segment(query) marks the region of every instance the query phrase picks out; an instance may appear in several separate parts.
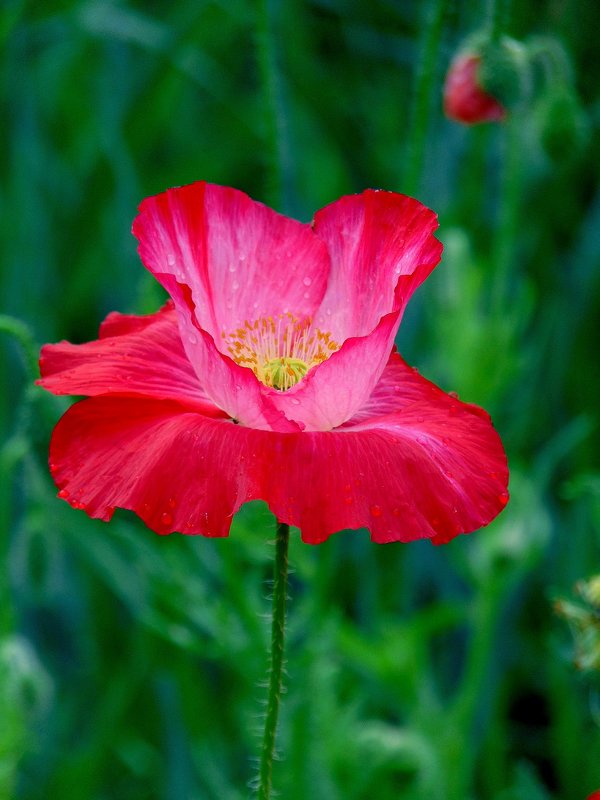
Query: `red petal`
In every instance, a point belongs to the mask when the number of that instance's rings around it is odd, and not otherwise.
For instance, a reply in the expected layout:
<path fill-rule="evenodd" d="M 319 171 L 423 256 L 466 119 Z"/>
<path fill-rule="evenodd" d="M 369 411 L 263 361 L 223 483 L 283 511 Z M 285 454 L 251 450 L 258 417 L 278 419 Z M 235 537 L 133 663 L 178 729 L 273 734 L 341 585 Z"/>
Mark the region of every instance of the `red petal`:
<path fill-rule="evenodd" d="M 315 233 L 327 244 L 331 260 L 331 274 L 325 295 L 316 318 L 319 328 L 330 331 L 335 341 L 342 342 L 351 337 L 367 335 L 373 331 L 383 316 L 395 310 L 403 310 L 413 292 L 439 263 L 443 245 L 432 235 L 438 226 L 437 217 L 433 212 L 412 198 L 392 192 L 368 190 L 361 194 L 346 196 L 317 212 L 314 222 Z"/>
<path fill-rule="evenodd" d="M 215 472 L 224 443 L 229 441 L 228 432 L 238 428 L 230 421 L 210 419 L 169 402 L 105 396 L 82 401 L 73 405 L 56 425 L 50 445 L 50 468 L 61 496 L 93 517 L 109 521 L 116 506 L 135 511 L 156 533 L 167 533 L 177 529 L 185 533 L 202 533 L 208 536 L 227 536 L 237 488 L 226 473 Z M 236 457 L 229 450 L 230 470 Z"/>
<path fill-rule="evenodd" d="M 397 353 L 393 353 L 378 385 L 368 402 L 355 417 L 343 426 L 343 430 L 382 437 L 406 454 L 402 458 L 403 464 L 395 473 L 397 484 L 396 496 L 412 507 L 412 513 L 422 516 L 422 524 L 426 522 L 433 542 L 437 544 L 446 542 L 459 533 L 468 532 L 489 523 L 507 504 L 509 497 L 507 489 L 509 473 L 504 449 L 487 413 L 479 406 L 462 403 L 419 375 L 417 371 L 407 365 Z"/>
<path fill-rule="evenodd" d="M 406 541 L 429 536 L 436 544 L 489 523 L 507 503 L 507 465 L 501 443 L 484 411 L 458 402 L 411 371 L 398 356 L 393 356 L 376 392 L 371 412 L 386 414 L 369 420 L 357 415 L 352 425 L 330 432 L 284 434 L 252 429 L 184 410 L 174 404 L 106 397 L 84 401 L 73 406 L 56 426 L 51 446 L 52 471 L 62 494 L 94 516 L 108 519 L 115 505 L 134 510 L 159 534 L 174 530 L 220 536 L 228 533 L 232 515 L 248 500 L 265 499 L 278 519 L 300 527 L 304 541 L 317 544 L 339 529 L 368 527 L 375 542 Z"/>
<path fill-rule="evenodd" d="M 140 243 L 139 254 L 145 265 L 170 292 L 164 276 L 169 275 L 190 287 L 198 323 L 219 345 L 222 332 L 230 333 L 243 326 L 245 321 L 290 312 L 299 317 L 311 316 L 323 297 L 329 271 L 329 259 L 324 243 L 314 236 L 309 226 L 283 216 L 235 189 L 199 182 L 187 186 L 172 189 L 143 201 L 132 229 Z"/>
<path fill-rule="evenodd" d="M 405 306 L 414 291 L 439 262 L 443 245 L 432 235 L 437 226 L 437 216 L 414 199 L 390 192 L 367 190 L 364 194 L 345 197 L 318 212 L 315 218 L 315 233 L 327 243 L 331 255 L 332 271 L 326 294 L 316 317 L 316 323 L 321 330 L 328 331 L 341 346 L 329 359 L 312 370 L 296 388 L 283 394 L 274 392 L 270 394 L 272 402 L 289 420 L 294 420 L 309 430 L 329 430 L 345 422 L 368 400 L 387 362 Z"/>
<path fill-rule="evenodd" d="M 42 348 L 40 360 L 41 379 L 37 382 L 52 393 L 93 396 L 110 393 L 135 395 L 174 400 L 212 416 L 222 416 L 224 412 L 215 407 L 203 391 L 196 375 L 183 350 L 174 307 L 170 304 L 154 314 L 141 316 L 110 314 L 101 326 L 99 340 L 79 345 L 63 342 L 53 345 L 46 345 Z"/>
<path fill-rule="evenodd" d="M 174 307 L 172 300 L 168 300 L 162 308 L 156 313 L 147 315 L 137 315 L 123 314 L 119 312 L 110 312 L 100 325 L 99 334 L 99 339 L 115 336 L 121 336 L 125 334 L 134 333 L 141 331 L 165 314 L 169 314 L 170 318 L 175 318 L 173 313 Z"/>

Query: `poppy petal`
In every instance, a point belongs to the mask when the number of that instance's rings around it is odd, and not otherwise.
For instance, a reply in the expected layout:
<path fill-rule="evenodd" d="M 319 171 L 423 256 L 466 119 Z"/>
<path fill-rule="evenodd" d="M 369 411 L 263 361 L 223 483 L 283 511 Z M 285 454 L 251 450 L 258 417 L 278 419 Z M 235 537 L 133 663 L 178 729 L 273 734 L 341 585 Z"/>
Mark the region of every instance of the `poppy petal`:
<path fill-rule="evenodd" d="M 221 416 L 225 413 L 214 406 L 202 389 L 182 346 L 174 306 L 170 303 L 155 314 L 141 316 L 110 314 L 101 326 L 99 340 L 77 345 L 65 341 L 43 346 L 40 358 L 41 379 L 37 382 L 52 393 L 90 396 L 113 393 L 172 399 L 212 416 Z"/>
<path fill-rule="evenodd" d="M 398 309 L 402 312 L 411 295 L 437 265 L 441 257 L 442 245 L 432 234 L 438 228 L 437 215 L 411 197 L 387 191 L 367 190 L 361 194 L 346 196 L 315 213 L 314 233 L 326 243 L 331 261 L 331 272 L 326 292 L 316 317 L 318 327 L 331 333 L 334 340 L 342 342 L 348 338 L 370 334 L 384 315 Z"/>
<path fill-rule="evenodd" d="M 290 312 L 299 317 L 311 317 L 324 296 L 329 270 L 329 258 L 325 244 L 313 234 L 310 226 L 281 215 L 238 190 L 201 182 L 188 185 L 143 200 L 132 230 L 139 241 L 139 254 L 144 264 L 170 292 L 170 286 L 165 284 L 164 276 L 169 275 L 190 288 L 197 322 L 218 343 L 222 333 L 230 333 L 250 321 Z"/>
<path fill-rule="evenodd" d="M 51 468 L 62 495 L 94 516 L 108 519 L 115 505 L 133 510 L 155 531 L 224 536 L 228 532 L 232 516 L 246 500 L 265 499 L 278 519 L 300 527 L 304 541 L 317 544 L 339 529 L 368 527 L 375 542 L 406 541 L 427 537 L 437 544 L 489 523 L 508 502 L 505 452 L 486 414 L 480 408 L 460 403 L 417 375 L 395 355 L 382 382 L 393 390 L 398 383 L 407 389 L 409 399 L 399 401 L 395 412 L 380 390 L 379 409 L 386 415 L 362 420 L 335 431 L 285 434 L 252 429 L 192 412 L 175 404 L 122 397 L 99 397 L 77 403 L 65 414 L 55 429 L 50 452 Z"/>
<path fill-rule="evenodd" d="M 436 544 L 447 542 L 456 535 L 488 524 L 507 504 L 509 497 L 507 489 L 509 473 L 506 456 L 499 436 L 493 427 L 489 415 L 479 406 L 461 402 L 421 376 L 394 352 L 375 391 L 357 415 L 343 426 L 345 430 L 380 437 L 405 454 L 394 472 L 398 479 L 396 497 L 400 504 L 406 503 L 427 518 L 432 541 Z"/>
<path fill-rule="evenodd" d="M 269 395 L 275 406 L 308 430 L 328 430 L 343 424 L 367 401 L 377 383 L 386 364 L 407 302 L 414 291 L 439 262 L 443 245 L 432 235 L 437 226 L 437 216 L 413 198 L 393 193 L 369 190 L 362 194 L 345 197 L 316 213 L 314 226 L 315 233 L 326 241 L 331 255 L 332 271 L 326 294 L 316 317 L 316 325 L 335 341 L 342 342 L 340 349 L 308 373 L 298 386 L 282 395 L 274 392 Z"/>
<path fill-rule="evenodd" d="M 134 511 L 157 533 L 168 533 L 174 530 L 211 536 L 227 536 L 233 510 L 237 510 L 237 482 L 232 480 L 239 455 L 226 445 L 233 441 L 228 433 L 241 429 L 229 420 L 216 420 L 188 410 L 176 403 L 137 398 L 105 396 L 86 399 L 74 404 L 62 417 L 55 428 L 50 445 L 50 470 L 59 489 L 59 495 L 75 507 L 83 509 L 92 517 L 109 521 L 116 506 Z"/>

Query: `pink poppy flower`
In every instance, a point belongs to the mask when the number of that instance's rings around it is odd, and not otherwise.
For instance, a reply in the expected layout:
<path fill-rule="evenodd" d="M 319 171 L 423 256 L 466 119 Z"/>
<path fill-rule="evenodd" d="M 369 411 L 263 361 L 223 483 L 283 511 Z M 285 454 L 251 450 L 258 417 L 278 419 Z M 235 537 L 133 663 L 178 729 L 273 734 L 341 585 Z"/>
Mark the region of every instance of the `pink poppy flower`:
<path fill-rule="evenodd" d="M 145 199 L 133 226 L 143 263 L 173 298 L 158 312 L 145 317 L 111 313 L 101 326 L 98 340 L 77 346 L 64 341 L 41 349 L 41 384 L 52 393 L 89 396 L 72 406 L 55 427 L 50 447 L 50 467 L 61 496 L 94 517 L 109 521 L 116 506 L 135 511 L 153 531 L 227 536 L 233 514 L 248 500 L 263 499 L 279 520 L 299 527 L 305 542 L 321 543 L 339 529 L 368 527 L 375 542 L 406 541 L 426 537 L 438 544 L 489 523 L 506 504 L 508 472 L 504 450 L 486 412 L 446 394 L 407 365 L 394 348 L 394 339 L 409 297 L 440 261 L 442 246 L 435 238 L 436 216 L 416 200 L 395 193 L 371 190 L 341 199 L 318 212 L 310 225 L 286 218 L 236 190 L 199 182 Z"/>
<path fill-rule="evenodd" d="M 456 121 L 467 124 L 474 124 L 483 122 L 503 120 L 506 116 L 506 111 L 502 104 L 484 89 L 479 80 L 478 76 L 482 58 L 477 54 L 468 52 L 459 54 L 451 64 L 446 79 L 444 89 L 444 110 L 447 117 Z"/>

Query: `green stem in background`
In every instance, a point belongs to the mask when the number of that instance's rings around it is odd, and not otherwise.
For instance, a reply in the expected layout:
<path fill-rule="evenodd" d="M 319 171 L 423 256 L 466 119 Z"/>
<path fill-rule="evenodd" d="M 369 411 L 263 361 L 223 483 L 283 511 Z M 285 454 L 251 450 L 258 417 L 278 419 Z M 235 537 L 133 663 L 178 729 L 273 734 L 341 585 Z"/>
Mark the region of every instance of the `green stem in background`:
<path fill-rule="evenodd" d="M 419 60 L 415 77 L 410 128 L 406 148 L 404 173 L 402 191 L 413 196 L 419 191 L 424 159 L 427 134 L 432 103 L 432 96 L 435 83 L 437 62 L 439 54 L 446 0 L 432 0 L 425 12 Z"/>
<path fill-rule="evenodd" d="M 273 763 L 275 750 L 276 734 L 282 687 L 282 679 L 284 659 L 284 640 L 287 588 L 288 562 L 289 528 L 288 524 L 277 522 L 276 552 L 274 566 L 271 649 L 267 704 L 264 732 L 259 769 L 258 800 L 268 800 L 271 796 Z"/>
<path fill-rule="evenodd" d="M 487 17 L 486 24 L 489 35 L 491 41 L 496 42 L 499 40 L 502 33 L 505 28 L 505 4 L 504 0 L 487 0 Z"/>
<path fill-rule="evenodd" d="M 8 315 L 0 315 L 0 332 L 6 333 L 13 337 L 19 344 L 22 354 L 25 367 L 31 380 L 35 380 L 38 376 L 38 355 L 39 349 L 28 326 L 20 320 Z"/>
<path fill-rule="evenodd" d="M 472 636 L 460 685 L 446 716 L 448 737 L 445 753 L 446 757 L 447 798 L 461 798 L 468 797 L 480 745 L 479 738 L 475 730 L 475 717 L 484 695 L 490 692 L 489 682 L 497 623 L 507 585 L 500 577 L 488 581 L 477 596 L 472 623 Z"/>
<path fill-rule="evenodd" d="M 263 97 L 266 155 L 265 201 L 278 211 L 286 212 L 288 204 L 286 185 L 286 175 L 289 171 L 289 151 L 285 116 L 284 112 L 281 82 L 277 65 L 275 38 L 273 31 L 269 0 L 257 0 L 256 11 L 256 42 L 259 71 L 262 84 Z"/>
<path fill-rule="evenodd" d="M 509 288 L 509 281 L 512 270 L 512 262 L 519 231 L 519 219 L 521 210 L 523 169 L 522 160 L 522 142 L 521 135 L 523 127 L 522 121 L 516 113 L 507 121 L 505 129 L 503 161 L 504 165 L 499 195 L 498 216 L 493 256 L 494 272 L 491 293 L 490 307 L 492 314 L 506 314 Z"/>

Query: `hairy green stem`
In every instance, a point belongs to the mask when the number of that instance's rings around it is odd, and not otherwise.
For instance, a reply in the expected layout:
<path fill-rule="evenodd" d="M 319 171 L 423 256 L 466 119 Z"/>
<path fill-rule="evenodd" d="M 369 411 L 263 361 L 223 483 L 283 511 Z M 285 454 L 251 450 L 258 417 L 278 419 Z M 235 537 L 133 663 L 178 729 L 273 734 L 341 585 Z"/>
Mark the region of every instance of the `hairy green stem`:
<path fill-rule="evenodd" d="M 422 172 L 429 119 L 432 103 L 432 95 L 435 82 L 437 61 L 439 52 L 446 0 L 431 0 L 425 14 L 419 61 L 415 78 L 410 128 L 406 148 L 404 175 L 402 191 L 410 195 L 418 193 Z"/>
<path fill-rule="evenodd" d="M 263 97 L 266 155 L 265 199 L 268 204 L 280 211 L 285 211 L 287 206 L 286 173 L 289 160 L 288 153 L 285 115 L 283 108 L 282 89 L 277 64 L 275 41 L 272 25 L 269 0 L 257 0 L 256 11 L 256 41 L 259 72 L 262 84 Z"/>
<path fill-rule="evenodd" d="M 289 525 L 277 522 L 276 552 L 274 566 L 272 619 L 270 665 L 266 715 L 259 769 L 259 777 L 258 796 L 259 800 L 268 800 L 271 796 L 273 763 L 274 757 L 277 726 L 282 688 L 282 679 L 284 659 L 284 638 L 287 591 Z"/>

